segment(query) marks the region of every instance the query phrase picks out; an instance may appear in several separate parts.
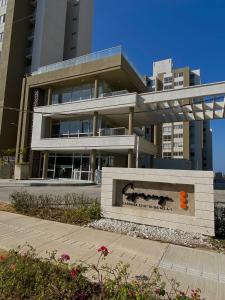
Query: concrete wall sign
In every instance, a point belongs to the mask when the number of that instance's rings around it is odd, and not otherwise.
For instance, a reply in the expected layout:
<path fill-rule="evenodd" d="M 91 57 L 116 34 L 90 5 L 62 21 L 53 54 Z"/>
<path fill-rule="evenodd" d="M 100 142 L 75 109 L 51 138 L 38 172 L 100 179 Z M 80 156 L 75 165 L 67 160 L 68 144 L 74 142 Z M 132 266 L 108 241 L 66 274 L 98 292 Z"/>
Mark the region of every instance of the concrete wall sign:
<path fill-rule="evenodd" d="M 103 170 L 101 204 L 105 217 L 156 226 L 182 230 L 190 232 L 196 232 L 212 236 L 215 236 L 214 211 L 214 205 L 213 172 L 173 170 L 139 169 L 105 168 Z"/>

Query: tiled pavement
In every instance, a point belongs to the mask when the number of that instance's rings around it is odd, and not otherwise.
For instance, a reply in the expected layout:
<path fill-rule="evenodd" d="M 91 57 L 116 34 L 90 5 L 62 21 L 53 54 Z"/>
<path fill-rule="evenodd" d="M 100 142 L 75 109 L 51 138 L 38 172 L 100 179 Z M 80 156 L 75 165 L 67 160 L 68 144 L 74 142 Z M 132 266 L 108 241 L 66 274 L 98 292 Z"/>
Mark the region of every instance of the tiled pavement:
<path fill-rule="evenodd" d="M 127 236 L 70 225 L 37 219 L 5 212 L 0 212 L 0 248 L 7 250 L 17 247 L 19 245 L 23 246 L 26 242 L 36 248 L 41 255 L 46 256 L 46 251 L 58 250 L 59 253 L 66 252 L 70 254 L 73 261 L 78 260 L 84 260 L 90 263 L 96 262 L 98 257 L 96 250 L 99 246 L 104 245 L 109 247 L 111 253 L 108 257 L 106 263 L 114 265 L 120 261 L 131 264 L 131 273 L 134 275 L 149 275 L 153 267 L 158 267 L 163 276 L 167 278 L 176 278 L 186 290 L 188 286 L 192 288 L 201 288 L 204 296 L 209 300 L 225 300 L 225 255 L 198 249 L 192 249 L 174 245 L 147 240 L 139 239 Z"/>

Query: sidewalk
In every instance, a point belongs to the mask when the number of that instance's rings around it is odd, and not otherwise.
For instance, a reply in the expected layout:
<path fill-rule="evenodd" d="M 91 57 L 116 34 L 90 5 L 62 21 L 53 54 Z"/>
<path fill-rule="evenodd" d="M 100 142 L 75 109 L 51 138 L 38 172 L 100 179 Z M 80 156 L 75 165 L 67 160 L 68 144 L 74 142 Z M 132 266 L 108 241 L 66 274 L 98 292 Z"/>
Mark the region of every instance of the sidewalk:
<path fill-rule="evenodd" d="M 198 249 L 192 249 L 174 245 L 146 240 L 139 239 L 117 234 L 82 227 L 43 220 L 5 212 L 0 212 L 0 248 L 6 250 L 15 248 L 19 245 L 23 246 L 26 242 L 36 248 L 41 255 L 45 256 L 47 251 L 57 250 L 61 253 L 66 252 L 70 254 L 72 261 L 77 260 L 84 260 L 90 262 L 96 262 L 98 255 L 96 251 L 98 247 L 103 245 L 108 246 L 111 252 L 106 262 L 113 265 L 120 261 L 131 264 L 131 273 L 134 275 L 149 275 L 153 266 L 158 267 L 163 276 L 177 279 L 185 289 L 189 286 L 192 288 L 200 288 L 204 297 L 208 300 L 225 300 L 225 255 Z"/>
<path fill-rule="evenodd" d="M 0 187 L 27 187 L 46 186 L 90 186 L 94 185 L 94 184 L 88 181 L 84 181 L 68 179 L 34 179 L 24 180 L 6 179 L 0 179 Z"/>

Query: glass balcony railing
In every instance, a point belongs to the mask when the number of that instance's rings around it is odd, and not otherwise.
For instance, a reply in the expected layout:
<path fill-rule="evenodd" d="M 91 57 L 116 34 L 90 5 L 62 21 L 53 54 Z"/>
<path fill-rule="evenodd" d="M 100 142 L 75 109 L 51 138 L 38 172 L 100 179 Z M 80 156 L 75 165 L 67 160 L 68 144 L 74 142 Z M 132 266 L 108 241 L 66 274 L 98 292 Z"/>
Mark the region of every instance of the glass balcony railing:
<path fill-rule="evenodd" d="M 118 55 L 122 55 L 124 57 L 134 70 L 140 79 L 145 83 L 144 78 L 139 73 L 133 64 L 128 58 L 126 54 L 122 51 L 122 47 L 121 46 L 117 46 L 112 48 L 92 53 L 82 56 L 71 59 L 56 63 L 41 67 L 36 71 L 35 71 L 30 75 L 36 75 L 62 69 L 69 67 L 78 65 L 90 62 L 95 61 L 114 56 Z"/>

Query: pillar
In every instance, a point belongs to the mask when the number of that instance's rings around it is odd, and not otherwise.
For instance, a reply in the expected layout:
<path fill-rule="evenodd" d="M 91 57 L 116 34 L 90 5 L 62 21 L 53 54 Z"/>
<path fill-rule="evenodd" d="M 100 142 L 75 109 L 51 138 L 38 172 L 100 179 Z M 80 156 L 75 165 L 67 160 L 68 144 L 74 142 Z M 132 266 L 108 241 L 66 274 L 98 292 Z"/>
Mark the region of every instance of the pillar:
<path fill-rule="evenodd" d="M 134 150 L 130 149 L 128 151 L 128 168 L 133 168 L 133 151 Z"/>
<path fill-rule="evenodd" d="M 98 112 L 94 112 L 93 119 L 93 136 L 97 136 L 97 132 L 98 120 Z"/>
<path fill-rule="evenodd" d="M 153 137 L 154 135 L 154 140 L 153 141 L 154 145 L 157 145 L 157 125 L 154 125 L 154 133 Z"/>
<path fill-rule="evenodd" d="M 19 118 L 18 125 L 17 140 L 16 147 L 16 151 L 15 160 L 17 164 L 21 162 L 22 159 L 20 154 L 21 150 L 21 139 L 22 133 L 23 115 L 24 105 L 25 101 L 26 89 L 26 85 L 27 77 L 23 78 L 22 89 L 20 104 Z"/>
<path fill-rule="evenodd" d="M 43 164 L 42 179 L 46 179 L 47 178 L 48 166 L 48 160 L 49 154 L 48 152 L 44 152 Z"/>
<path fill-rule="evenodd" d="M 91 181 L 94 182 L 95 182 L 95 178 L 96 164 L 96 150 L 92 150 L 91 153 Z"/>
<path fill-rule="evenodd" d="M 50 86 L 48 89 L 47 103 L 47 105 L 51 105 L 52 103 L 52 90 Z"/>
<path fill-rule="evenodd" d="M 129 120 L 128 129 L 128 133 L 129 135 L 133 135 L 134 118 L 134 109 L 135 108 L 131 107 L 129 109 Z"/>
<path fill-rule="evenodd" d="M 98 98 L 99 96 L 99 84 L 98 79 L 95 79 L 94 86 L 94 98 Z"/>

